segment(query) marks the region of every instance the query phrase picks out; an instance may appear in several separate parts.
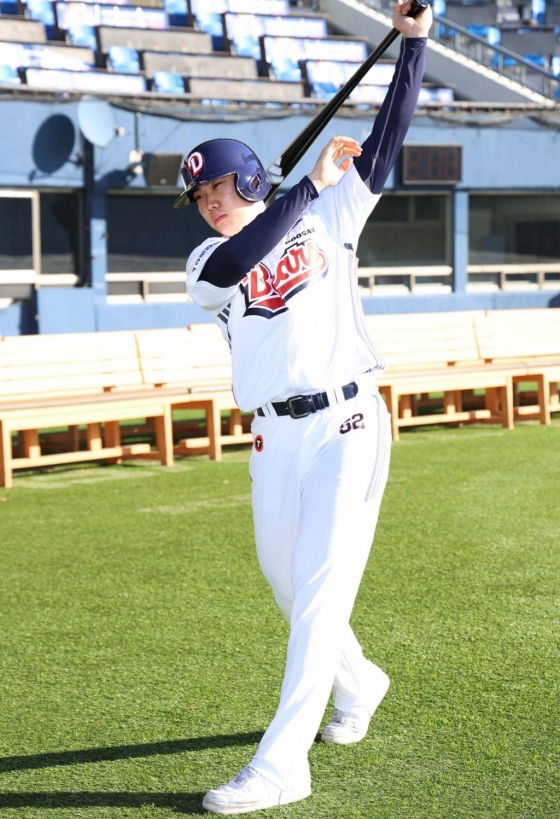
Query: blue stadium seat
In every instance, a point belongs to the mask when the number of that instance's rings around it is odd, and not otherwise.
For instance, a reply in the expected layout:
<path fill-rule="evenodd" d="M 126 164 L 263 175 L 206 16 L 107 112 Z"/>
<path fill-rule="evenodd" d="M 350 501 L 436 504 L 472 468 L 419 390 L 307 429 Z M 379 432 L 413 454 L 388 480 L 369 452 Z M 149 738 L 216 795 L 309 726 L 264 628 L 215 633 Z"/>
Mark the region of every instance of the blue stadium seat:
<path fill-rule="evenodd" d="M 238 102 L 233 102 L 228 100 L 212 99 L 201 99 L 200 101 L 201 105 L 214 107 L 217 106 L 221 106 L 242 105 Z"/>
<path fill-rule="evenodd" d="M 81 2 L 64 2 L 60 0 L 56 5 L 58 28 L 64 32 L 75 26 L 104 26 L 160 30 L 168 29 L 168 20 L 166 11 L 162 8 L 121 5 Z"/>
<path fill-rule="evenodd" d="M 488 35 L 488 26 L 479 24 L 468 24 L 466 27 L 469 32 L 478 36 L 486 38 Z"/>
<path fill-rule="evenodd" d="M 27 0 L 26 4 L 29 17 L 34 20 L 43 23 L 48 40 L 54 40 L 56 36 L 56 23 L 53 4 L 45 0 Z"/>
<path fill-rule="evenodd" d="M 503 64 L 502 62 L 504 68 L 509 67 L 514 67 L 518 65 L 518 61 L 512 57 L 504 56 L 503 59 Z M 491 60 L 491 65 L 495 67 L 499 67 L 499 56 L 498 52 L 495 52 Z"/>
<path fill-rule="evenodd" d="M 355 63 L 349 63 L 330 61 L 304 61 L 304 71 L 307 83 L 314 96 L 320 99 L 330 99 L 348 80 L 355 72 L 357 67 Z M 383 102 L 394 73 L 394 64 L 378 64 L 367 75 L 362 82 L 350 95 L 350 100 L 360 108 L 364 103 L 367 108 L 373 104 L 377 105 Z M 455 99 L 453 89 L 444 87 L 423 87 L 420 92 L 420 103 L 429 102 L 451 102 Z"/>
<path fill-rule="evenodd" d="M 77 51 L 71 46 L 63 46 L 44 43 L 15 43 L 1 42 L 0 47 L 0 65 L 11 67 L 15 70 L 27 68 L 59 69 L 73 71 L 87 71 L 93 69 L 95 61 L 93 53 L 89 51 L 85 53 L 81 49 Z"/>
<path fill-rule="evenodd" d="M 227 0 L 191 0 L 191 9 L 197 23 L 199 29 L 208 33 L 211 37 L 214 50 L 223 50 L 224 44 L 222 19 L 221 15 L 228 11 L 228 4 Z"/>
<path fill-rule="evenodd" d="M 322 61 L 307 60 L 304 64 L 304 72 L 307 83 L 313 95 L 320 99 L 329 99 L 347 82 L 357 69 L 356 63 L 340 62 L 326 60 Z M 359 102 L 376 103 L 383 100 L 394 73 L 394 64 L 377 63 L 366 76 L 360 85 L 351 95 L 350 99 Z"/>
<path fill-rule="evenodd" d="M 17 70 L 10 66 L 4 65 L 0 65 L 0 84 L 6 84 L 17 85 L 21 84 L 21 80 L 17 71 Z"/>
<path fill-rule="evenodd" d="M 524 59 L 542 68 L 546 68 L 546 58 L 540 54 L 530 53 L 528 54 L 523 54 Z"/>
<path fill-rule="evenodd" d="M 260 63 L 261 59 L 260 37 L 265 35 L 313 38 L 324 38 L 328 35 L 326 20 L 319 17 L 295 17 L 226 13 L 224 17 L 224 32 L 228 41 L 237 55 L 251 57 Z"/>
<path fill-rule="evenodd" d="M 87 47 L 95 51 L 97 50 L 97 42 L 94 27 L 85 25 L 71 25 L 67 33 L 69 42 L 73 45 Z"/>
<path fill-rule="evenodd" d="M 78 71 L 56 70 L 33 68 L 26 68 L 25 73 L 27 83 L 30 87 L 64 91 L 76 91 L 90 93 L 100 93 L 135 94 L 144 93 L 147 89 L 145 78 L 141 75 L 125 74 L 119 74 L 103 71 Z"/>
<path fill-rule="evenodd" d="M 545 25 L 546 19 L 546 0 L 532 0 L 531 5 L 531 12 L 532 20 L 539 25 Z"/>
<path fill-rule="evenodd" d="M 152 90 L 159 93 L 181 94 L 185 93 L 185 88 L 183 78 L 178 74 L 174 72 L 160 71 L 155 71 L 152 86 Z"/>
<path fill-rule="evenodd" d="M 25 64 L 23 52 L 24 47 L 21 43 L 1 42 L 0 45 L 0 65 L 4 68 L 9 67 L 16 70 Z"/>
<path fill-rule="evenodd" d="M 118 46 L 110 46 L 108 52 L 108 66 L 114 71 L 120 73 L 129 73 L 136 74 L 140 72 L 140 63 L 139 56 L 136 50 L 130 47 Z"/>
<path fill-rule="evenodd" d="M 445 87 L 421 87 L 419 95 L 419 104 L 434 102 L 445 103 L 450 103 L 454 101 L 455 95 L 453 88 Z"/>
<path fill-rule="evenodd" d="M 554 56 L 551 61 L 551 67 L 552 73 L 556 76 L 560 77 L 560 56 Z"/>
<path fill-rule="evenodd" d="M 434 15 L 441 17 L 445 17 L 447 8 L 446 4 L 446 0 L 433 0 L 432 7 Z M 438 29 L 438 36 L 442 37 L 445 36 L 445 27 L 443 24 L 439 24 Z"/>
<path fill-rule="evenodd" d="M 17 0 L 3 0 L 0 4 L 0 14 L 5 15 L 18 15 L 18 5 Z"/>
<path fill-rule="evenodd" d="M 224 50 L 224 45 L 222 15 L 228 11 L 240 14 L 289 16 L 289 0 L 190 0 L 191 11 L 200 29 L 207 32 L 212 38 L 214 50 Z"/>
<path fill-rule="evenodd" d="M 496 27 L 477 24 L 468 24 L 466 28 L 471 33 L 484 38 L 492 45 L 499 45 L 501 40 L 501 31 Z"/>
<path fill-rule="evenodd" d="M 168 17 L 170 26 L 185 27 L 188 25 L 188 13 L 187 0 L 165 0 L 165 7 Z"/>
<path fill-rule="evenodd" d="M 367 58 L 367 49 L 364 43 L 359 41 L 324 38 L 320 39 L 264 36 L 262 40 L 263 60 L 269 67 L 273 77 L 278 80 L 285 81 L 301 81 L 301 75 L 300 62 L 308 60 L 331 60 L 349 63 L 361 63 Z"/>

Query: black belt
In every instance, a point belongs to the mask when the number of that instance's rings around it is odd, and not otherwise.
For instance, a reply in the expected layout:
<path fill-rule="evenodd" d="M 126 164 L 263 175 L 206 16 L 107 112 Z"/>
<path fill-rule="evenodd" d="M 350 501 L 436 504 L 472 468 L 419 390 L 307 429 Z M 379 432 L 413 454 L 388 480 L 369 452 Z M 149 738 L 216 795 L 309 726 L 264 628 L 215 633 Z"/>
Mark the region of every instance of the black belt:
<path fill-rule="evenodd" d="M 277 416 L 284 416 L 289 415 L 294 419 L 298 419 L 306 417 L 311 414 L 330 406 L 327 393 L 325 391 L 311 395 L 300 395 L 292 397 L 284 402 L 272 402 L 272 406 Z M 354 381 L 342 387 L 342 391 L 345 401 L 349 400 L 357 395 L 358 391 L 358 385 Z M 262 417 L 266 417 L 263 409 L 259 408 L 256 414 Z"/>

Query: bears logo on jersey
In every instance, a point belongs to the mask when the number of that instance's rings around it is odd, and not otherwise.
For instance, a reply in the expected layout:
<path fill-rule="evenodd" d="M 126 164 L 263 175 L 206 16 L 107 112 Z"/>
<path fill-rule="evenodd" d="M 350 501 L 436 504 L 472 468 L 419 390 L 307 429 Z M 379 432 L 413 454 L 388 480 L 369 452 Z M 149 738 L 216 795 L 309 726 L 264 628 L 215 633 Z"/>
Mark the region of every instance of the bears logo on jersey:
<path fill-rule="evenodd" d="M 263 263 L 258 264 L 240 284 L 245 297 L 246 305 L 245 316 L 256 315 L 269 319 L 288 310 L 286 302 L 310 284 L 324 278 L 328 270 L 328 262 L 326 256 L 312 239 L 292 245 L 285 251 L 273 272 Z"/>

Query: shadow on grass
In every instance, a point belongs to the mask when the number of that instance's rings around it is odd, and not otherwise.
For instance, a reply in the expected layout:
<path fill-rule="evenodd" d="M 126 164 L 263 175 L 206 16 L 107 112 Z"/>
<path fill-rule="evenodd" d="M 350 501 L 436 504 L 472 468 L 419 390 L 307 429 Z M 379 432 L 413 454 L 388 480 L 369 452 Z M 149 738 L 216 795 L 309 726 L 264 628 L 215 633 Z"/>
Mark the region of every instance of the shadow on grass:
<path fill-rule="evenodd" d="M 93 808 L 97 807 L 120 808 L 140 808 L 145 807 L 168 808 L 179 814 L 204 814 L 208 813 L 201 806 L 204 793 L 170 793 L 128 792 L 9 792 L 0 794 L 0 809 L 12 809 L 31 808 L 42 809 L 73 808 Z"/>
<path fill-rule="evenodd" d="M 262 731 L 235 734 L 200 737 L 143 744 L 106 747 L 69 751 L 64 751 L 30 755 L 23 755 L 0 758 L 0 773 L 15 771 L 74 765 L 173 754 L 242 745 L 258 744 L 262 737 Z"/>

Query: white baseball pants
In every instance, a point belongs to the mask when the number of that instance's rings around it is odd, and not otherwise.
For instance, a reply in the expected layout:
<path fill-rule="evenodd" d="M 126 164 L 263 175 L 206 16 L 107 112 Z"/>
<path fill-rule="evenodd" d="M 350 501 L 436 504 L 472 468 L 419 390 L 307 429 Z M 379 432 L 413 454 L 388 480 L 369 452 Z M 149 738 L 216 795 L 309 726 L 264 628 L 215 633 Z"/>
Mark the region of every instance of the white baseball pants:
<path fill-rule="evenodd" d="M 380 504 L 388 474 L 391 439 L 389 414 L 370 377 L 365 378 L 356 397 L 302 419 L 255 417 L 252 428 L 254 443 L 249 467 L 253 483 L 253 508 L 257 553 L 263 573 L 273 591 L 276 602 L 290 624 L 286 669 L 278 709 L 250 765 L 283 790 L 309 782 L 308 751 L 314 741 L 333 687 L 335 707 L 344 710 L 363 705 L 372 713 L 375 708 L 373 682 L 376 667 L 365 659 L 360 646 L 348 623 L 373 539 Z"/>

